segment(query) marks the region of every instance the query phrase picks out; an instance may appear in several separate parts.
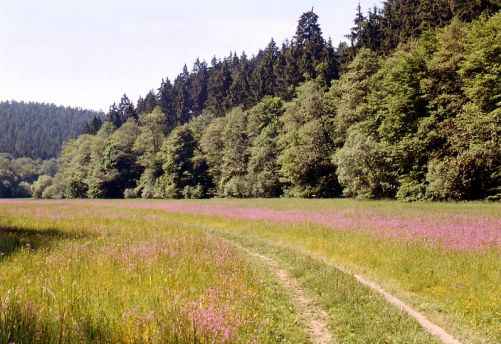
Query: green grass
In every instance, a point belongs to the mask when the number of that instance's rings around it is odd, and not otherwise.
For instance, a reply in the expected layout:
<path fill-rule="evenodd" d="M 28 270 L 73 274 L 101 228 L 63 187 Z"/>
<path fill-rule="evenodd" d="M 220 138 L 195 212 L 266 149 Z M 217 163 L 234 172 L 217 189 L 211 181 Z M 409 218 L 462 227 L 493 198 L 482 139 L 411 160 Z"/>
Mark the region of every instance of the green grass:
<path fill-rule="evenodd" d="M 250 241 L 259 240 L 297 252 L 325 260 L 362 274 L 378 282 L 388 290 L 425 313 L 436 322 L 466 342 L 475 343 L 501 343 L 501 331 L 498 325 L 501 321 L 501 304 L 498 299 L 501 294 L 501 254 L 499 250 L 469 251 L 465 252 L 440 249 L 424 245 L 419 242 L 403 242 L 398 240 L 382 239 L 363 232 L 339 231 L 316 225 L 306 224 L 282 225 L 261 221 L 255 222 L 185 215 L 170 215 L 170 220 L 223 231 L 237 237 L 246 238 Z"/>
<path fill-rule="evenodd" d="M 100 333 L 119 342 L 158 342 L 160 337 L 170 338 L 171 342 L 205 341 L 185 316 L 179 316 L 179 306 L 207 299 L 207 291 L 212 288 L 228 291 L 217 303 L 245 320 L 234 336 L 244 343 L 253 337 L 259 342 L 305 342 L 306 336 L 287 296 L 263 265 L 207 233 L 214 233 L 272 257 L 281 263 L 329 313 L 332 332 L 340 343 L 373 342 L 396 343 L 427 343 L 432 340 L 411 320 L 386 304 L 379 296 L 359 285 L 349 276 L 333 268 L 332 263 L 363 274 L 426 314 L 429 318 L 466 343 L 501 343 L 501 301 L 501 253 L 498 248 L 473 251 L 455 251 L 413 242 L 378 237 L 368 232 L 337 230 L 307 223 L 289 224 L 230 219 L 220 217 L 168 213 L 160 210 L 131 209 L 126 207 L 147 204 L 141 201 L 27 202 L 17 206 L 0 205 L 0 227 L 9 229 L 1 232 L 0 251 L 6 252 L 0 260 L 0 298 L 3 309 L 0 314 L 14 315 L 14 324 L 37 324 L 34 328 L 18 325 L 22 333 L 49 333 L 55 343 L 60 333 L 72 343 L 76 337 L 87 341 Z M 231 207 L 354 213 L 368 212 L 392 216 L 416 217 L 427 216 L 438 221 L 452 214 L 481 217 L 500 218 L 501 205 L 490 203 L 410 204 L 386 201 L 376 202 L 360 202 L 344 200 L 212 200 L 208 201 L 187 201 L 180 204 L 215 204 Z M 110 254 L 120 256 L 121 249 L 144 243 L 150 245 L 157 242 L 183 242 L 182 255 L 157 257 L 149 263 L 133 264 L 131 273 L 124 262 L 109 260 Z M 231 253 L 228 264 L 216 265 L 220 244 Z M 143 327 L 144 318 L 152 315 L 157 320 Z M 132 308 L 133 320 L 124 322 L 124 317 Z M 5 336 L 7 325 L 0 325 L 0 334 Z M 176 323 L 175 330 L 159 323 Z M 73 328 L 75 321 L 86 326 Z M 57 296 L 54 300 L 45 287 Z M 166 333 L 176 334 L 172 339 Z"/>
<path fill-rule="evenodd" d="M 195 229 L 188 231 L 183 227 L 151 220 L 143 220 L 140 214 L 130 216 L 130 212 L 111 211 L 107 212 L 86 208 L 29 207 L 22 209 L 0 209 L 0 235 L 7 239 L 2 241 L 1 252 L 7 252 L 0 262 L 0 343 L 194 343 L 231 342 L 246 343 L 256 340 L 261 343 L 306 343 L 306 338 L 284 290 L 274 281 L 263 266 L 256 265 L 230 246 Z"/>
<path fill-rule="evenodd" d="M 421 328 L 418 323 L 387 303 L 383 298 L 357 282 L 355 278 L 334 268 L 318 260 L 293 250 L 281 247 L 255 237 L 251 238 L 229 233 L 223 233 L 215 231 L 214 234 L 219 235 L 255 251 L 275 259 L 290 271 L 295 278 L 299 280 L 303 287 L 313 295 L 328 312 L 330 329 L 339 343 L 439 343 Z"/>

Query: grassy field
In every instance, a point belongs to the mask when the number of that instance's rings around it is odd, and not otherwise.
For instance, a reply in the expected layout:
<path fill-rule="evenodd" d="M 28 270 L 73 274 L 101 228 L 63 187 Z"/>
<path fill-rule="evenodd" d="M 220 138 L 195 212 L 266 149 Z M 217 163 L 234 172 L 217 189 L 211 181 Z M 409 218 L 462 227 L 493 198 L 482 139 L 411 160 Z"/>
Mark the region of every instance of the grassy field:
<path fill-rule="evenodd" d="M 381 202 L 359 202 L 344 200 L 292 200 L 135 201 L 0 201 L 0 343 L 104 343 L 297 343 L 320 342 L 311 332 L 289 289 L 283 285 L 266 262 L 248 253 L 253 252 L 273 259 L 327 315 L 327 326 L 336 343 L 431 343 L 438 340 L 423 329 L 414 319 L 387 302 L 382 296 L 358 282 L 351 273 L 362 274 L 423 313 L 431 320 L 464 343 L 501 343 L 501 264 L 501 205 L 491 203 L 444 204 Z"/>

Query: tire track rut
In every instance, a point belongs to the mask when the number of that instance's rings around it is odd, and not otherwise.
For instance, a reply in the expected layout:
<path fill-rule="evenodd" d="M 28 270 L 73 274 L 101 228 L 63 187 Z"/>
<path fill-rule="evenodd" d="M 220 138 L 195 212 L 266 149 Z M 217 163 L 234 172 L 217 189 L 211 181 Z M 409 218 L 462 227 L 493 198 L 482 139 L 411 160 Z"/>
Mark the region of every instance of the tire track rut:
<path fill-rule="evenodd" d="M 319 306 L 320 305 L 307 295 L 296 279 L 291 276 L 286 270 L 282 269 L 278 263 L 271 258 L 252 251 L 242 246 L 232 242 L 233 245 L 244 251 L 249 255 L 258 258 L 264 262 L 280 282 L 284 288 L 288 291 L 295 306 L 303 322 L 310 337 L 312 343 L 317 344 L 330 344 L 335 343 L 334 339 L 328 328 L 329 317 L 326 311 Z"/>

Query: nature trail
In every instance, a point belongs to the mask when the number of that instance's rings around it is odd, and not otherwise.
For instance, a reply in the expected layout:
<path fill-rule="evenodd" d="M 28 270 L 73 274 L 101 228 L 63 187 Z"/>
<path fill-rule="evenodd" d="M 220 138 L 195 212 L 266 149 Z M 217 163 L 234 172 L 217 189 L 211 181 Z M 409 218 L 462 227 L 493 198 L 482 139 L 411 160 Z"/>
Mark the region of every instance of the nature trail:
<path fill-rule="evenodd" d="M 294 301 L 303 318 L 308 327 L 308 329 L 314 343 L 334 343 L 333 339 L 327 327 L 328 317 L 327 313 L 316 305 L 315 302 L 306 296 L 303 289 L 299 286 L 297 281 L 289 276 L 285 270 L 281 269 L 277 262 L 270 258 L 249 250 L 235 243 L 232 244 L 245 251 L 250 255 L 257 257 L 266 262 L 267 264 L 285 287 L 290 290 Z M 440 340 L 444 344 L 463 344 L 436 324 L 429 320 L 426 316 L 396 297 L 386 291 L 378 284 L 358 274 L 351 272 L 324 259 L 320 259 L 325 263 L 346 274 L 353 276 L 358 282 L 379 294 L 389 303 L 393 305 L 413 318 L 421 325 L 423 329 Z"/>
<path fill-rule="evenodd" d="M 306 295 L 304 290 L 294 278 L 290 276 L 288 272 L 281 268 L 276 261 L 266 256 L 261 255 L 233 242 L 230 243 L 252 256 L 256 257 L 265 262 L 283 286 L 289 292 L 301 318 L 305 325 L 312 343 L 317 344 L 327 344 L 335 342 L 328 328 L 328 315 L 315 301 Z"/>
<path fill-rule="evenodd" d="M 317 257 L 320 260 L 345 274 L 353 276 L 359 283 L 379 294 L 389 303 L 406 313 L 420 324 L 423 329 L 440 340 L 444 344 L 463 344 L 436 324 L 431 321 L 423 314 L 404 302 L 400 299 L 384 290 L 383 287 L 361 275 L 350 271 L 345 268 L 326 260 L 325 258 Z"/>
<path fill-rule="evenodd" d="M 440 327 L 434 323 L 429 320 L 424 315 L 394 296 L 385 291 L 382 287 L 375 283 L 364 278 L 364 277 L 357 274 L 352 275 L 362 284 L 373 290 L 383 296 L 386 301 L 391 304 L 395 306 L 416 320 L 427 332 L 441 340 L 442 343 L 447 344 L 462 344 L 458 340 L 453 337 Z"/>

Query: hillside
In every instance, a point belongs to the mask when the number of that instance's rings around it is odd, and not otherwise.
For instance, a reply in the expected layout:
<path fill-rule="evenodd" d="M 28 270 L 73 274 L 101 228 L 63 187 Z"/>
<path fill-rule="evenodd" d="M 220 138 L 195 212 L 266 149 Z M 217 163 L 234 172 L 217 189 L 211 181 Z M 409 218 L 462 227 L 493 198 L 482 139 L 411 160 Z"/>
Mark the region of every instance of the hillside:
<path fill-rule="evenodd" d="M 83 133 L 86 125 L 89 122 L 95 117 L 102 117 L 103 114 L 93 111 L 76 108 L 57 106 L 52 104 L 30 103 L 11 101 L 7 102 L 0 102 L 0 119 L 2 135 L 0 135 L 0 153 L 7 153 L 15 157 L 27 157 L 44 160 L 54 158 L 59 154 L 62 144 L 70 138 L 75 137 Z"/>

